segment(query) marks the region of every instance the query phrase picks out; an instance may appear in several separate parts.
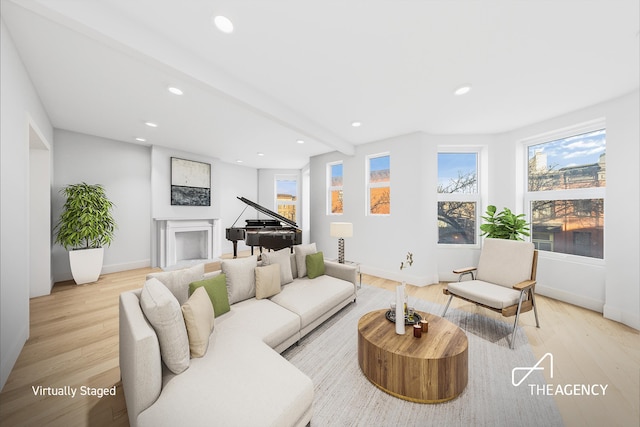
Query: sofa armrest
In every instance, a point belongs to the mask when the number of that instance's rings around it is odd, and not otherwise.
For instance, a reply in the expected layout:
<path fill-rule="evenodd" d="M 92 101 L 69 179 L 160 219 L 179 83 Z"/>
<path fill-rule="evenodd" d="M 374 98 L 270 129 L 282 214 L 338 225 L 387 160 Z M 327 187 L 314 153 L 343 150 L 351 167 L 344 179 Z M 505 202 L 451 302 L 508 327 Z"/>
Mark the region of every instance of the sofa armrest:
<path fill-rule="evenodd" d="M 140 290 L 125 292 L 119 295 L 119 360 L 122 382 L 130 425 L 136 427 L 138 415 L 153 404 L 160 395 L 162 387 L 162 366 L 159 343 L 155 332 L 144 316 L 139 301 Z"/>
<path fill-rule="evenodd" d="M 533 280 L 526 280 L 521 282 L 514 285 L 513 284 L 513 289 L 520 291 L 524 290 L 535 285 L 537 281 Z"/>
<path fill-rule="evenodd" d="M 354 285 L 354 293 L 357 285 L 357 270 L 356 266 L 345 264 L 341 264 L 334 261 L 324 260 L 325 270 L 325 274 L 337 278 L 350 282 Z"/>

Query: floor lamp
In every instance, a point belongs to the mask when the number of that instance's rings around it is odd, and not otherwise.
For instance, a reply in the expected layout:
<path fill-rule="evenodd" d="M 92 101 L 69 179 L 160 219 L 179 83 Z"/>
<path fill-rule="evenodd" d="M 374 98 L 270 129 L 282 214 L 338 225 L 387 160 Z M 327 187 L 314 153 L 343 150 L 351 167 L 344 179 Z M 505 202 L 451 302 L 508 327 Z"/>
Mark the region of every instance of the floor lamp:
<path fill-rule="evenodd" d="M 331 237 L 338 237 L 338 263 L 344 263 L 344 237 L 352 237 L 353 233 L 353 227 L 352 223 L 342 222 L 331 222 L 330 225 L 330 233 Z"/>

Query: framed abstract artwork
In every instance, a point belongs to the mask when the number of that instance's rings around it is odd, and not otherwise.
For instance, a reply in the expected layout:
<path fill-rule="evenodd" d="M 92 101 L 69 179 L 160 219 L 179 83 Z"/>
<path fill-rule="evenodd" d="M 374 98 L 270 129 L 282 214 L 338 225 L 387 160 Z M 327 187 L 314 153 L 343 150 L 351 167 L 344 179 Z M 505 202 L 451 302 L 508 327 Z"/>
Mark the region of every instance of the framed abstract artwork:
<path fill-rule="evenodd" d="M 211 206 L 211 164 L 172 157 L 171 160 L 171 205 L 182 206 Z"/>

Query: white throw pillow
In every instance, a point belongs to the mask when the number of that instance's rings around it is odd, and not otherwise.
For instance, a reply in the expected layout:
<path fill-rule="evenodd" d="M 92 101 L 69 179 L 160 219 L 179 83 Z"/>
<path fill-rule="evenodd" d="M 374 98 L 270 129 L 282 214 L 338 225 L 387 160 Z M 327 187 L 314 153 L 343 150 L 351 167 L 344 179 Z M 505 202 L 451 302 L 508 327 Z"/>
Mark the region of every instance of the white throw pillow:
<path fill-rule="evenodd" d="M 172 271 L 152 273 L 148 274 L 146 279 L 156 278 L 168 288 L 174 295 L 177 299 L 180 305 L 184 304 L 187 300 L 189 296 L 188 289 L 190 283 L 204 279 L 204 264 L 199 264 L 192 267 L 184 269 Z"/>
<path fill-rule="evenodd" d="M 154 329 L 158 338 L 162 359 L 165 364 L 172 372 L 179 374 L 188 368 L 190 360 L 189 353 L 189 341 L 180 306 L 176 298 L 166 286 L 157 279 L 153 278 L 146 281 L 141 291 L 140 303 L 142 310 Z"/>
<path fill-rule="evenodd" d="M 317 252 L 316 246 L 315 242 L 310 244 L 302 245 L 294 245 L 294 251 L 295 255 L 298 274 L 298 277 L 301 278 L 307 275 L 306 262 L 306 256 Z"/>
<path fill-rule="evenodd" d="M 280 267 L 280 284 L 283 285 L 293 282 L 293 276 L 291 266 L 291 256 L 287 247 L 286 252 L 277 251 L 277 252 L 262 253 L 262 258 L 264 265 L 269 265 L 278 264 Z"/>
<path fill-rule="evenodd" d="M 233 304 L 256 296 L 255 281 L 255 275 L 254 271 L 257 264 L 257 255 L 246 258 L 229 259 L 221 261 L 221 270 L 226 276 L 226 282 L 229 299 L 229 303 Z"/>
<path fill-rule="evenodd" d="M 255 268 L 256 292 L 256 299 L 261 299 L 268 298 L 281 292 L 280 273 L 281 267 L 278 263 Z"/>
<path fill-rule="evenodd" d="M 202 357 L 206 352 L 208 347 L 210 335 L 214 328 L 214 313 L 213 306 L 206 290 L 204 287 L 199 287 L 193 293 L 185 304 L 181 308 L 188 336 L 191 357 Z"/>

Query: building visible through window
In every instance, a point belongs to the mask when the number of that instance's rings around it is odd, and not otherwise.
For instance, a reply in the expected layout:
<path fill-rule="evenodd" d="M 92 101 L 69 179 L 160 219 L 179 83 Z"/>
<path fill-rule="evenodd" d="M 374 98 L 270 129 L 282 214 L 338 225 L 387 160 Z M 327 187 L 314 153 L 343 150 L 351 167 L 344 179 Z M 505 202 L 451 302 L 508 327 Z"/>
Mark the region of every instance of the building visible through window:
<path fill-rule="evenodd" d="M 531 218 L 532 240 L 538 249 L 554 252 L 597 258 L 604 258 L 604 189 L 606 185 L 606 129 L 600 129 L 538 144 L 528 145 L 528 162 L 527 199 Z"/>
<path fill-rule="evenodd" d="M 277 213 L 282 216 L 294 222 L 297 222 L 297 181 L 296 177 L 276 177 L 276 197 Z"/>

